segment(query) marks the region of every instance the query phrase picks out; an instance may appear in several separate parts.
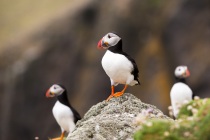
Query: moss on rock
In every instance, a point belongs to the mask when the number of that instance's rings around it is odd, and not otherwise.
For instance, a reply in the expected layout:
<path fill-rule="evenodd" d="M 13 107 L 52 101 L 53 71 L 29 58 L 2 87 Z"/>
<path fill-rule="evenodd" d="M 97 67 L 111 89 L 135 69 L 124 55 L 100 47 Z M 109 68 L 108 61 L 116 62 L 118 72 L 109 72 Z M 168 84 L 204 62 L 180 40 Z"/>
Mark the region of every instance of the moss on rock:
<path fill-rule="evenodd" d="M 187 104 L 183 106 L 180 110 L 178 117 L 176 121 L 172 121 L 155 119 L 149 120 L 145 123 L 141 124 L 141 126 L 139 130 L 135 133 L 134 138 L 136 140 L 151 140 L 149 139 L 158 140 L 184 140 L 188 139 L 193 140 L 209 140 L 210 138 L 210 108 L 210 99 L 203 99 L 201 100 L 194 100 Z M 148 126 L 149 121 L 152 125 Z"/>

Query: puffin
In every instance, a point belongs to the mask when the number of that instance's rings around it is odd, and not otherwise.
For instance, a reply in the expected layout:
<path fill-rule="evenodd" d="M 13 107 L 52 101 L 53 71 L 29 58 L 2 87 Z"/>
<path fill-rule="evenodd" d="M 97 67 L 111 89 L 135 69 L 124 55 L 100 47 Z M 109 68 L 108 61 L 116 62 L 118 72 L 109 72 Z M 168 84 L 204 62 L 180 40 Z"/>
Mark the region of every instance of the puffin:
<path fill-rule="evenodd" d="M 193 93 L 191 89 L 186 83 L 186 78 L 190 76 L 190 72 L 187 66 L 182 65 L 177 67 L 176 68 L 174 72 L 176 81 L 177 81 L 172 87 L 170 92 L 170 96 L 172 108 L 173 114 L 175 119 L 176 118 L 177 118 L 179 111 L 181 105 L 183 105 L 183 103 L 187 101 L 188 102 L 192 100 L 193 98 Z"/>
<path fill-rule="evenodd" d="M 77 121 L 81 119 L 81 117 L 77 111 L 72 107 L 68 100 L 67 93 L 67 91 L 65 87 L 59 84 L 54 84 L 47 90 L 46 95 L 46 97 L 57 97 L 57 100 L 52 110 L 53 115 L 55 119 L 59 125 L 61 129 L 61 136 L 57 138 L 51 139 L 54 140 L 63 140 L 65 133 L 66 132 L 70 133 L 75 129 L 76 123 Z"/>
<path fill-rule="evenodd" d="M 111 94 L 107 99 L 106 101 L 108 101 L 113 97 L 118 97 L 123 95 L 128 86 L 140 85 L 139 79 L 139 71 L 136 63 L 134 59 L 122 50 L 122 39 L 116 33 L 112 33 L 110 32 L 105 35 L 98 43 L 97 48 L 100 49 L 106 50 L 106 51 L 101 61 L 102 66 L 105 72 L 109 77 L 111 82 Z M 116 85 L 121 84 L 125 85 L 121 92 L 117 92 L 115 94 L 114 88 Z"/>

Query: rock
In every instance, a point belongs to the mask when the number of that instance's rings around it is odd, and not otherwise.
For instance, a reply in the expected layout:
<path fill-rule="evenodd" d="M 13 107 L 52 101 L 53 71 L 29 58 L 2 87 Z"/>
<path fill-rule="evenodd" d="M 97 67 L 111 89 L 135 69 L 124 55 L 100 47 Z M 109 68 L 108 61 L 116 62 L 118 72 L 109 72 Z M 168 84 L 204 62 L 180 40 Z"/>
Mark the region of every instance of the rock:
<path fill-rule="evenodd" d="M 149 110 L 150 113 L 154 118 L 171 119 L 166 116 L 158 109 L 155 106 L 143 103 L 138 98 L 131 94 L 127 93 L 126 93 L 122 96 L 117 98 L 113 98 L 107 102 L 105 101 L 99 103 L 90 108 L 90 109 L 84 116 L 82 120 L 78 121 L 77 125 L 76 126 L 77 128 L 66 138 L 69 140 L 73 140 L 77 139 L 82 140 L 94 139 L 101 140 L 110 139 L 108 140 L 114 139 L 118 140 L 121 139 L 125 140 L 126 139 L 132 139 L 134 133 L 137 127 L 136 122 L 135 124 L 135 119 L 139 113 L 140 113 L 144 110 Z"/>

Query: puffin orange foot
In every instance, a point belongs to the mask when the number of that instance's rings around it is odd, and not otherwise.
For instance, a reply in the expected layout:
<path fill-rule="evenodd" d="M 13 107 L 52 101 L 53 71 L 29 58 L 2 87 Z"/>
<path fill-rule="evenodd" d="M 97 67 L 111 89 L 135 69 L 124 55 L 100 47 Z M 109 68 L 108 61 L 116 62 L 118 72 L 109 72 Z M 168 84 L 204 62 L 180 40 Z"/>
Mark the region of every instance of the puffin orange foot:
<path fill-rule="evenodd" d="M 114 93 L 114 86 L 111 86 L 111 95 L 105 100 L 108 101 L 113 97 Z"/>
<path fill-rule="evenodd" d="M 117 92 L 112 96 L 117 97 L 121 96 L 125 93 L 123 92 Z"/>
<path fill-rule="evenodd" d="M 51 140 L 62 140 L 64 139 L 60 137 L 56 137 L 58 138 L 48 139 Z"/>
<path fill-rule="evenodd" d="M 60 137 L 55 138 L 51 139 L 48 140 L 63 140 L 64 136 L 64 132 L 63 132 Z"/>
<path fill-rule="evenodd" d="M 106 100 L 107 101 L 109 101 L 111 98 L 116 97 L 122 96 L 124 93 L 125 92 L 116 92 L 116 93 L 109 96 Z"/>

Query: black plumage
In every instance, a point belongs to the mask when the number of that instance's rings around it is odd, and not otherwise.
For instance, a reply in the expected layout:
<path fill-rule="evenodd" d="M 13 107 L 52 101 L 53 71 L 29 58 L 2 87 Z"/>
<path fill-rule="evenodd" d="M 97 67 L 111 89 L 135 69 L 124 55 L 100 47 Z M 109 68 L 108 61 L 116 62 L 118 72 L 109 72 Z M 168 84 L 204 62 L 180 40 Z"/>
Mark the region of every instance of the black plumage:
<path fill-rule="evenodd" d="M 57 96 L 58 101 L 63 104 L 69 107 L 73 113 L 74 115 L 74 120 L 75 124 L 79 119 L 80 121 L 81 117 L 77 111 L 72 107 L 68 100 L 67 94 L 67 90 L 62 86 L 62 87 L 64 90 L 64 91 L 61 95 Z"/>

